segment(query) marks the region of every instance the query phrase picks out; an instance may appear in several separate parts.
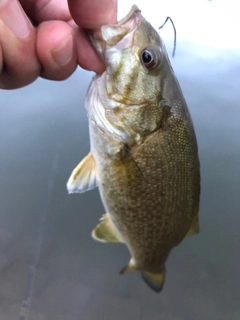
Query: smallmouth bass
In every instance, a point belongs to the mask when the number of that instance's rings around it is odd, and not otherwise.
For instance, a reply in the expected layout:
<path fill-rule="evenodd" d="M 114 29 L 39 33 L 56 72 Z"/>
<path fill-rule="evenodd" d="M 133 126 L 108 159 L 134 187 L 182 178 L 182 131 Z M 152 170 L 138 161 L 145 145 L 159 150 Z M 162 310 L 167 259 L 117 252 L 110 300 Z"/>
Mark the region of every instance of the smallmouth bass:
<path fill-rule="evenodd" d="M 101 75 L 95 75 L 88 90 L 85 106 L 88 114 L 91 146 L 91 151 L 73 171 L 67 184 L 69 193 L 86 191 L 98 186 L 106 212 L 92 233 L 94 239 L 104 242 L 120 242 L 126 244 L 131 254 L 130 262 L 120 273 L 125 273 L 138 270 L 147 284 L 156 292 L 161 292 L 165 276 L 165 263 L 172 248 L 178 245 L 186 235 L 198 233 L 198 215 L 200 184 L 200 173 L 196 138 L 185 100 L 171 66 L 164 44 L 158 33 L 143 17 L 137 6 L 133 6 L 128 15 L 116 24 L 102 27 L 100 31 L 88 33 L 91 41 L 106 65 L 106 71 Z"/>

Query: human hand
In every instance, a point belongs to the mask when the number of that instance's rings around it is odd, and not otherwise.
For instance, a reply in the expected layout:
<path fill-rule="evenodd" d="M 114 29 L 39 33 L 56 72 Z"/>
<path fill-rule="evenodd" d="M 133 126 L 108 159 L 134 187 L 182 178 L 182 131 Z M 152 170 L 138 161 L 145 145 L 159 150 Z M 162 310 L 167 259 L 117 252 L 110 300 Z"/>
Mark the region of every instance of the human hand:
<path fill-rule="evenodd" d="M 103 63 L 88 39 L 85 34 L 84 29 L 96 29 L 105 24 L 116 22 L 117 8 L 117 0 L 69 0 L 69 8 L 66 0 L 0 0 L 0 88 L 7 89 L 19 88 L 32 82 L 39 76 L 53 80 L 64 80 L 72 74 L 78 64 L 85 69 L 94 71 L 98 73 L 103 72 L 105 68 Z"/>

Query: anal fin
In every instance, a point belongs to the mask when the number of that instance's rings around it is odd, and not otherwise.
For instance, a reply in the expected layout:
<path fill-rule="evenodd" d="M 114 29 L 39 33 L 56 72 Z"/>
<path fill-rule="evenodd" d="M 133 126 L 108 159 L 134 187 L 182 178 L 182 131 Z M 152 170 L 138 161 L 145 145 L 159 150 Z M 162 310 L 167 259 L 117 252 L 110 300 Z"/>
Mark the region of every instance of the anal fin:
<path fill-rule="evenodd" d="M 97 186 L 96 175 L 96 165 L 95 160 L 91 152 L 89 152 L 89 153 L 78 165 L 73 171 L 67 183 L 67 188 L 69 193 L 82 193 L 86 191 L 90 190 L 96 187 Z"/>
<path fill-rule="evenodd" d="M 124 267 L 120 272 L 120 274 L 124 274 L 133 272 L 137 270 L 137 269 L 135 265 L 134 259 L 132 258 L 131 258 L 127 266 Z"/>
<path fill-rule="evenodd" d="M 166 272 L 165 271 L 165 267 L 161 273 L 153 273 L 145 271 L 141 271 L 141 273 L 142 277 L 145 282 L 150 288 L 156 292 L 160 292 L 163 288 L 165 276 Z"/>
<path fill-rule="evenodd" d="M 104 214 L 100 220 L 102 221 L 95 227 L 95 228 L 92 232 L 92 237 L 96 240 L 102 242 L 123 242 L 109 218 L 107 214 Z"/>

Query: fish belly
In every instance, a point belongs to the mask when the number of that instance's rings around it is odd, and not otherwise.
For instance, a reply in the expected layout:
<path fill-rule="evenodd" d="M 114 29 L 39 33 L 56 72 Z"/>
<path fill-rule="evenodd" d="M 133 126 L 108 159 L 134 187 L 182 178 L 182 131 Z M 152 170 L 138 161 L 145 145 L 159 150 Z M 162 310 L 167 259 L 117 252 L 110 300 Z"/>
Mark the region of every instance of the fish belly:
<path fill-rule="evenodd" d="M 91 149 L 97 165 L 97 174 L 98 184 L 102 200 L 112 222 L 124 240 L 133 258 L 138 269 L 153 272 L 161 271 L 171 249 L 179 243 L 186 235 L 198 210 L 199 192 L 199 164 L 195 142 L 183 122 L 173 119 L 169 126 L 168 130 L 159 130 L 147 136 L 141 142 L 126 146 L 119 138 L 108 134 L 95 125 L 91 123 L 90 127 Z"/>

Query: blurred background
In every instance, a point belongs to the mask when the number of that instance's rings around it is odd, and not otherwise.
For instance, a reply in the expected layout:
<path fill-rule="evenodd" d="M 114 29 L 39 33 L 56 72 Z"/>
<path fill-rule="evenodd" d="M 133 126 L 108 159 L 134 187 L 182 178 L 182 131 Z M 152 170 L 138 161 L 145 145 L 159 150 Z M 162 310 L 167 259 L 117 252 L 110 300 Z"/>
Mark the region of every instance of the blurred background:
<path fill-rule="evenodd" d="M 155 294 L 143 283 L 138 273 L 120 277 L 119 272 L 128 262 L 129 254 L 125 246 L 110 244 L 105 245 L 92 240 L 90 234 L 104 211 L 97 189 L 80 195 L 67 195 L 66 182 L 72 170 L 89 151 L 88 123 L 84 105 L 85 94 L 93 73 L 78 69 L 67 81 L 53 82 L 41 79 L 22 89 L 0 92 L 0 312 L 0 320 L 75 320 L 79 319 L 152 320 L 240 320 L 240 314 L 240 144 L 240 68 L 239 13 L 237 1 L 176 1 L 136 1 L 144 16 L 158 29 L 169 15 L 174 21 L 177 31 L 177 49 L 175 58 L 171 61 L 192 115 L 198 141 L 201 166 L 201 176 L 200 231 L 199 235 L 187 238 L 172 252 L 167 262 L 167 276 L 164 289 L 161 294 Z M 167 24 L 161 32 L 170 56 L 173 48 L 173 30 L 171 24 Z M 123 17 L 131 7 L 131 3 L 119 0 L 119 16 Z"/>

